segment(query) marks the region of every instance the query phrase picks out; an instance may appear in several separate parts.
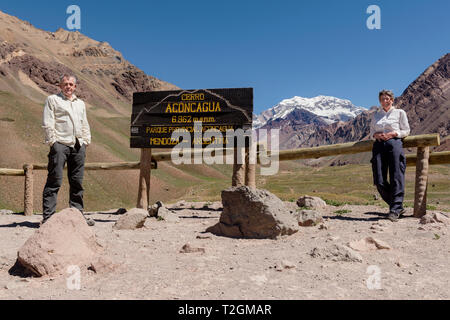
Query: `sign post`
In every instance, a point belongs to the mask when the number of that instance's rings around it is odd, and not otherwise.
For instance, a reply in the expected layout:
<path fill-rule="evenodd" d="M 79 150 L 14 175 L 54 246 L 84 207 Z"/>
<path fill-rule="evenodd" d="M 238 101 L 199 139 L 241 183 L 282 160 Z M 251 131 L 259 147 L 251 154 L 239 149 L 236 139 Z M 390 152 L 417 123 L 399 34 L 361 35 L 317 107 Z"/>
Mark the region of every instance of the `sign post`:
<path fill-rule="evenodd" d="M 151 167 L 151 158 L 152 150 L 149 148 L 143 148 L 141 150 L 140 167 L 139 184 L 137 204 L 136 208 L 141 208 L 147 210 L 150 203 L 150 189 Z"/>

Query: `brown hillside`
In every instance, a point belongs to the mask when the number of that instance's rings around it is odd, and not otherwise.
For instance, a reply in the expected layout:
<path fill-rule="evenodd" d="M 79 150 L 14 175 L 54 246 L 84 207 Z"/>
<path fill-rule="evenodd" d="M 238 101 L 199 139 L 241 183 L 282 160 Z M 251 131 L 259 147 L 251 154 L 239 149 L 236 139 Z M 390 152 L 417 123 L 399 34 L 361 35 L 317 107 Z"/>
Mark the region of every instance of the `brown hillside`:
<path fill-rule="evenodd" d="M 21 168 L 26 163 L 47 163 L 48 147 L 43 144 L 43 132 L 41 127 L 43 102 L 47 95 L 58 92 L 58 84 L 60 73 L 72 71 L 78 78 L 79 84 L 76 94 L 85 100 L 93 139 L 87 153 L 87 162 L 104 162 L 139 161 L 140 150 L 129 148 L 129 132 L 132 98 L 133 92 L 144 91 L 178 89 L 178 87 L 149 75 L 125 60 L 121 53 L 112 48 L 107 42 L 99 42 L 78 32 L 71 32 L 61 29 L 54 32 L 45 31 L 34 27 L 30 24 L 0 11 L 0 136 L 0 168 Z M 137 192 L 138 170 L 109 172 L 87 171 L 85 177 L 85 194 L 87 210 L 99 210 L 117 207 L 131 207 L 136 205 Z M 202 165 L 190 167 L 188 171 L 173 167 L 170 162 L 158 165 L 158 170 L 152 172 L 151 201 L 177 199 L 190 192 L 190 187 L 210 183 L 210 178 L 226 178 L 229 173 L 224 174 L 220 169 L 208 168 Z M 7 208 L 19 211 L 23 210 L 23 177 L 1 177 L 0 178 L 0 208 Z M 34 191 L 34 207 L 37 212 L 41 211 L 41 196 L 46 177 L 46 172 L 38 170 L 35 174 Z M 57 209 L 66 208 L 68 200 L 68 188 L 66 180 L 61 188 Z"/>

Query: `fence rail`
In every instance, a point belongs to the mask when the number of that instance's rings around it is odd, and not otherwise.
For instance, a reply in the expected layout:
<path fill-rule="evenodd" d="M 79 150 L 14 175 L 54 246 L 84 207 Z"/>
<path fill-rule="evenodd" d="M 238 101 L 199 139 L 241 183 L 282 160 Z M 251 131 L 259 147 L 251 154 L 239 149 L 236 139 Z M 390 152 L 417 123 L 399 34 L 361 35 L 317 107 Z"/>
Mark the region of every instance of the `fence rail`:
<path fill-rule="evenodd" d="M 414 203 L 414 217 L 420 217 L 426 213 L 426 195 L 428 179 L 428 166 L 436 164 L 450 164 L 450 151 L 430 153 L 428 147 L 440 145 L 439 134 L 425 134 L 427 135 L 410 136 L 403 139 L 403 148 L 417 147 L 417 155 L 412 154 L 406 155 L 407 166 L 416 166 L 416 173 Z M 139 186 L 138 206 L 145 207 L 148 203 L 150 183 L 150 169 L 157 169 L 157 161 L 170 161 L 172 152 L 164 152 L 151 154 L 151 150 L 142 149 L 140 162 L 93 163 L 85 163 L 85 170 L 126 170 L 137 169 L 141 170 Z M 278 151 L 278 157 L 279 161 L 314 158 L 368 152 L 372 150 L 373 141 L 369 140 L 331 145 Z M 47 164 L 25 164 L 22 169 L 0 168 L 0 176 L 25 176 L 24 201 L 24 215 L 33 215 L 33 170 L 47 170 Z M 232 181 L 234 185 L 247 185 L 255 188 L 255 164 L 249 164 L 247 149 L 246 164 L 238 166 L 234 164 Z M 189 152 L 192 158 L 199 155 L 203 155 L 203 150 L 199 151 Z M 259 155 L 273 156 L 269 151 L 259 150 Z M 227 149 L 222 149 L 225 157 Z"/>

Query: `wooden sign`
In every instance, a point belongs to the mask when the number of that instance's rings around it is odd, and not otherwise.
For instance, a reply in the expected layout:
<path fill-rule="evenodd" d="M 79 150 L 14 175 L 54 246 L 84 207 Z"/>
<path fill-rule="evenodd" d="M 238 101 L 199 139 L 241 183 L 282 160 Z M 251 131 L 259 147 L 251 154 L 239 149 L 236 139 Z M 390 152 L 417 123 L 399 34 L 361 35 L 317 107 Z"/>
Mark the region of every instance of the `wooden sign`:
<path fill-rule="evenodd" d="M 225 136 L 227 130 L 244 129 L 251 128 L 253 107 L 253 88 L 231 88 L 229 89 L 203 89 L 147 92 L 134 93 L 131 121 L 131 131 L 130 148 L 171 148 L 180 143 L 181 139 L 173 139 L 171 134 L 178 129 L 183 129 L 190 133 L 191 141 L 191 146 L 206 146 L 212 144 L 222 147 L 226 142 Z M 209 130 L 219 132 L 223 135 L 223 139 L 215 138 L 204 138 L 203 134 Z M 201 128 L 194 125 L 201 121 Z"/>

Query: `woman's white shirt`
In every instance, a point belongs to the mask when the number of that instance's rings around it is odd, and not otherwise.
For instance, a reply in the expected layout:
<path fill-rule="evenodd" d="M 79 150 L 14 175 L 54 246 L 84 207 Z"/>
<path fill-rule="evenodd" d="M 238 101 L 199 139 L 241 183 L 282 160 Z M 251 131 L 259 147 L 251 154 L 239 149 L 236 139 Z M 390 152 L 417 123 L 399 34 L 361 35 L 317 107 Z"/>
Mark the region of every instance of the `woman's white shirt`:
<path fill-rule="evenodd" d="M 381 133 L 396 132 L 398 138 L 404 138 L 410 134 L 410 128 L 405 110 L 398 109 L 393 106 L 386 112 L 382 107 L 379 107 L 375 113 L 373 114 L 370 129 L 370 138 L 374 139 L 373 135 L 376 133 Z"/>

